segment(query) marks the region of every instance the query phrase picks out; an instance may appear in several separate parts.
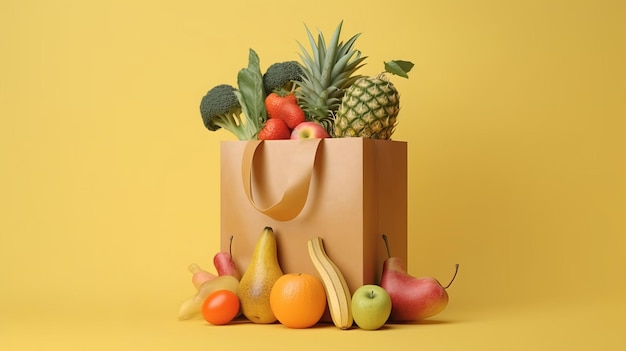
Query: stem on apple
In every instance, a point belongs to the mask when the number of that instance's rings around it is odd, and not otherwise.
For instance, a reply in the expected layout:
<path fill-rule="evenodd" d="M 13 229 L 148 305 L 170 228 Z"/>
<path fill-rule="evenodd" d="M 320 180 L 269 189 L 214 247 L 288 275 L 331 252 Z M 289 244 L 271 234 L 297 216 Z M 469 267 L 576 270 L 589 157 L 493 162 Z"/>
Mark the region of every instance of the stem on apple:
<path fill-rule="evenodd" d="M 459 263 L 455 264 L 455 271 L 453 276 L 449 283 L 444 287 L 442 288 L 446 289 L 451 286 L 452 283 L 457 275 L 459 268 Z"/>
<path fill-rule="evenodd" d="M 229 254 L 232 258 L 232 247 L 233 237 L 234 239 L 233 235 L 230 236 L 229 249 Z"/>
<path fill-rule="evenodd" d="M 385 235 L 387 234 L 382 234 L 382 237 L 385 243 L 386 250 L 387 252 L 388 258 L 391 258 L 390 249 L 387 236 Z"/>
<path fill-rule="evenodd" d="M 370 293 L 370 297 L 372 300 L 375 296 L 375 294 L 374 290 L 371 290 Z"/>

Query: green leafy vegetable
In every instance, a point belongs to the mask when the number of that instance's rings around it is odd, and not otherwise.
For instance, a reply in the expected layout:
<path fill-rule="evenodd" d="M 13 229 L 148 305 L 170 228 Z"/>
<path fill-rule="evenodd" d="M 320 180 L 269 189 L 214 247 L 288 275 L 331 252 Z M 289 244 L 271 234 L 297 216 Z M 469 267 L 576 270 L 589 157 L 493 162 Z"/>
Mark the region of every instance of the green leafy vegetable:
<path fill-rule="evenodd" d="M 260 68 L 260 61 L 256 52 L 252 48 L 249 51 L 249 62 L 248 67 L 240 70 L 237 77 L 238 89 L 235 93 L 241 105 L 242 110 L 245 116 L 245 128 L 250 139 L 254 139 L 267 119 L 267 115 L 264 103 L 265 94 L 262 74 Z"/>

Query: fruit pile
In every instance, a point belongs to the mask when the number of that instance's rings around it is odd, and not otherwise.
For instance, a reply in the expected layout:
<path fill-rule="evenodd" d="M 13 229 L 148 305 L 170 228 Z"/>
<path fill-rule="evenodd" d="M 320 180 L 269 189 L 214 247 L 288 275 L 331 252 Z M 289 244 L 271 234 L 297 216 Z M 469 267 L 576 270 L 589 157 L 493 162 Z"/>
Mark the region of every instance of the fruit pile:
<path fill-rule="evenodd" d="M 407 61 L 396 60 L 385 63 L 385 72 L 373 77 L 355 74 L 363 65 L 366 58 L 354 45 L 360 34 L 355 35 L 345 42 L 339 40 L 343 23 L 339 23 L 327 45 L 323 33 L 318 33 L 317 40 L 306 27 L 312 53 L 307 52 L 301 44 L 301 62 L 291 60 L 272 64 L 262 74 L 259 56 L 250 48 L 248 67 L 240 70 L 237 76 L 237 88 L 227 84 L 221 84 L 210 89 L 201 101 L 200 110 L 204 126 L 212 132 L 222 128 L 231 132 L 240 140 L 258 139 L 263 140 L 341 137 L 358 137 L 378 139 L 390 139 L 396 127 L 400 104 L 398 91 L 388 79 L 387 73 L 407 78 L 413 64 Z"/>
<path fill-rule="evenodd" d="M 211 88 L 201 100 L 200 111 L 204 125 L 209 131 L 228 130 L 240 140 L 264 140 L 356 137 L 389 140 L 394 132 L 400 107 L 399 92 L 389 80 L 387 73 L 407 78 L 413 66 L 411 62 L 398 60 L 385 62 L 385 72 L 375 77 L 356 74 L 367 59 L 354 47 L 360 33 L 343 42 L 340 38 L 342 22 L 327 41 L 321 32 L 315 37 L 306 27 L 311 53 L 301 45 L 300 61 L 275 62 L 262 73 L 259 56 L 254 50 L 249 49 L 248 66 L 237 73 L 237 87 L 223 83 Z M 229 252 L 219 252 L 214 259 L 217 276 L 193 264 L 188 267 L 197 293 L 182 303 L 179 312 L 179 320 L 200 316 L 213 325 L 227 324 L 239 319 L 257 323 L 280 323 L 289 328 L 307 328 L 319 323 L 327 309 L 335 326 L 341 329 L 351 329 L 354 325 L 367 330 L 379 329 L 388 322 L 416 321 L 436 315 L 446 307 L 449 299 L 445 288 L 434 278 L 416 278 L 409 275 L 401 259 L 390 256 L 384 263 L 380 285 L 367 284 L 351 292 L 340 269 L 327 254 L 321 238 L 313 238 L 307 242 L 308 253 L 317 275 L 295 272 L 283 273 L 277 256 L 275 236 L 271 227 L 265 227 L 259 237 L 250 262 L 241 276 Z"/>
<path fill-rule="evenodd" d="M 389 257 L 384 261 L 380 285 L 366 284 L 351 292 L 341 271 L 325 251 L 322 238 L 318 237 L 308 240 L 307 245 L 310 258 L 318 274 L 297 273 L 293 272 L 284 273 L 278 261 L 276 237 L 271 227 L 265 227 L 257 240 L 251 260 L 243 275 L 239 274 L 230 252 L 219 252 L 214 257 L 214 264 L 217 270 L 217 275 L 207 272 L 195 264 L 189 266 L 193 284 L 197 290 L 196 294 L 182 303 L 179 310 L 179 320 L 186 320 L 200 315 L 209 323 L 215 325 L 227 324 L 237 319 L 263 324 L 278 322 L 289 328 L 306 328 L 318 325 L 327 307 L 334 325 L 341 329 L 351 329 L 355 325 L 364 330 L 377 330 L 389 322 L 415 322 L 434 316 L 444 309 L 448 302 L 447 289 L 455 278 L 458 266 L 449 284 L 444 287 L 436 279 L 429 277 L 416 278 L 408 274 L 403 262 L 399 258 L 390 256 L 387 238 L 383 234 Z"/>

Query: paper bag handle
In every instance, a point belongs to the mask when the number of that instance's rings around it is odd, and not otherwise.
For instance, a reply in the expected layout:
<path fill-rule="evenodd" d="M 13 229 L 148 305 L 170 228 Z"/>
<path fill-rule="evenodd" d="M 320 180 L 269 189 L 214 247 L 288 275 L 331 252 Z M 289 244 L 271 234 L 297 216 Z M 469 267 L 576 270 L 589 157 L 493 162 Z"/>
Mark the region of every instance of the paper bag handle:
<path fill-rule="evenodd" d="M 256 204 L 252 195 L 252 173 L 255 155 L 263 141 L 256 140 L 252 140 L 247 143 L 244 150 L 242 161 L 242 178 L 244 190 L 251 204 L 260 212 L 278 221 L 287 221 L 296 217 L 302 210 L 306 202 L 313 172 L 316 157 L 318 148 L 322 139 L 305 139 L 297 141 L 297 153 L 298 157 L 292 157 L 287 180 L 287 184 L 281 198 L 273 204 L 265 208 L 262 208 Z"/>

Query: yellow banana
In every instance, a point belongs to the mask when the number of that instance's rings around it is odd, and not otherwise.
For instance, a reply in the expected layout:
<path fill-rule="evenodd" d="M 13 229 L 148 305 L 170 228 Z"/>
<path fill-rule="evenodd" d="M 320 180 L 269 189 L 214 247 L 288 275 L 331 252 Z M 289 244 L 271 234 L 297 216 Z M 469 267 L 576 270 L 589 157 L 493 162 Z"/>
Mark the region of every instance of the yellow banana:
<path fill-rule="evenodd" d="M 322 240 L 319 236 L 307 241 L 308 251 L 313 264 L 320 276 L 326 292 L 329 310 L 333 322 L 335 326 L 341 329 L 348 329 L 352 327 L 353 319 L 351 309 L 351 294 L 344 276 L 336 265 L 328 256 L 324 249 Z"/>

